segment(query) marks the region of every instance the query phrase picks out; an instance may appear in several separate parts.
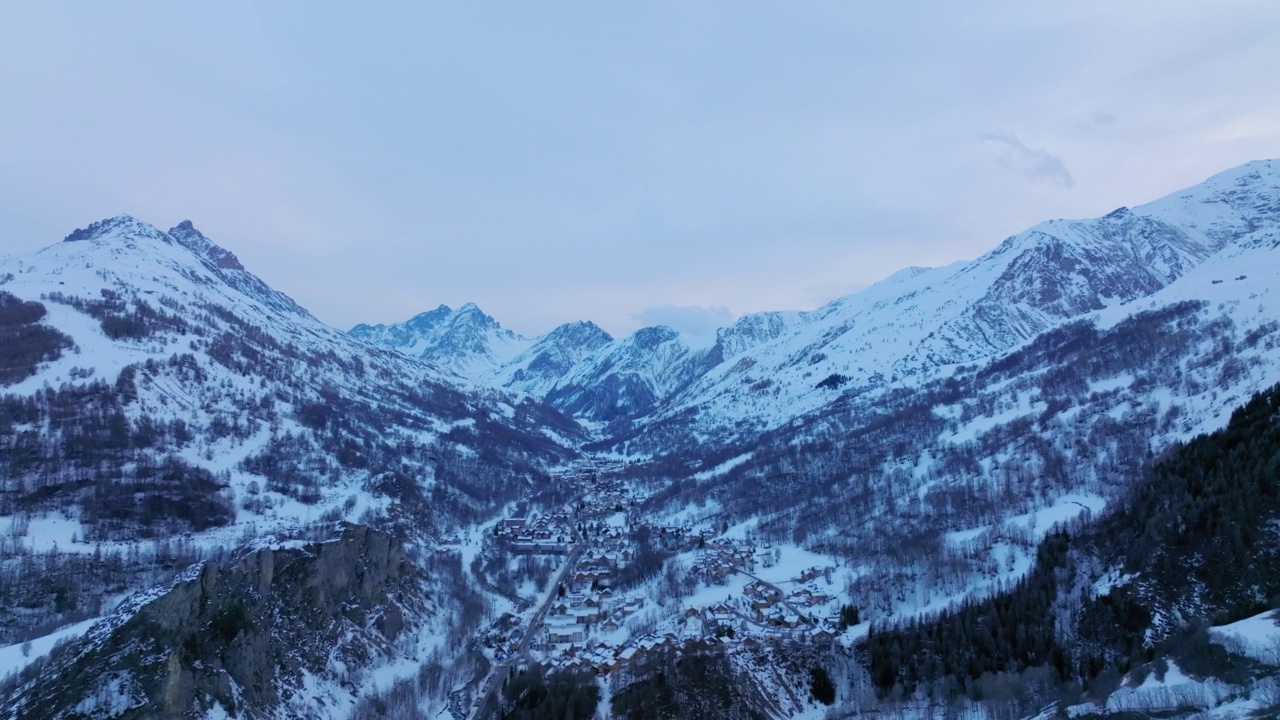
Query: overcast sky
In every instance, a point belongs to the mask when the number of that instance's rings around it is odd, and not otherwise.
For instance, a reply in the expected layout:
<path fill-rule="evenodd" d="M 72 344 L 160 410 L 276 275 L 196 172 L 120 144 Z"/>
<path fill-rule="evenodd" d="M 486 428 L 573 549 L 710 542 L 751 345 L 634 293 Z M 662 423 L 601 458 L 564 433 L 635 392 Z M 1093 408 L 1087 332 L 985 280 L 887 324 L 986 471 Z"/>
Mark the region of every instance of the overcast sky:
<path fill-rule="evenodd" d="M 1009 235 L 1050 217 L 1089 217 L 1154 199 L 1251 159 L 1280 156 L 1280 8 L 1275 0 L 1196 2 L 792 2 L 370 3 L 334 2 L 9 2 L 0 19 L 0 252 L 29 252 L 101 217 L 127 212 L 165 229 L 185 219 L 239 256 L 248 268 L 334 326 L 399 321 L 425 309 L 474 301 L 509 328 L 532 336 L 570 320 L 591 319 L 617 335 L 657 321 L 693 331 L 724 324 L 743 313 L 769 309 L 811 309 L 909 265 L 938 265 L 978 256 Z"/>

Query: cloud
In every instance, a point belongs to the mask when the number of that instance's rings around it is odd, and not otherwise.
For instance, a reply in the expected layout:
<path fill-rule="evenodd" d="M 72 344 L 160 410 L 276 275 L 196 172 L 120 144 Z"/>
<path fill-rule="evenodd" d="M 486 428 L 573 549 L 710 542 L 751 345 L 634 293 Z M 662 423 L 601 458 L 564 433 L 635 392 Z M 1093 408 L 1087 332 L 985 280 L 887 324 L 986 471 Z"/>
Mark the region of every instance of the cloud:
<path fill-rule="evenodd" d="M 1043 180 L 1069 189 L 1074 185 L 1074 178 L 1061 160 L 1043 148 L 1032 149 L 1026 145 L 1012 133 L 996 133 L 988 132 L 980 135 L 982 141 L 993 144 L 999 148 L 998 162 L 1008 170 L 1035 180 Z"/>
<path fill-rule="evenodd" d="M 1114 124 L 1118 121 L 1118 117 L 1112 113 L 1104 111 L 1100 111 L 1093 114 L 1091 118 L 1091 123 L 1098 125 L 1110 125 Z"/>
<path fill-rule="evenodd" d="M 737 317 L 725 306 L 692 306 L 652 305 L 630 316 L 642 326 L 665 325 L 683 333 L 694 335 L 709 335 L 719 328 L 729 324 Z"/>

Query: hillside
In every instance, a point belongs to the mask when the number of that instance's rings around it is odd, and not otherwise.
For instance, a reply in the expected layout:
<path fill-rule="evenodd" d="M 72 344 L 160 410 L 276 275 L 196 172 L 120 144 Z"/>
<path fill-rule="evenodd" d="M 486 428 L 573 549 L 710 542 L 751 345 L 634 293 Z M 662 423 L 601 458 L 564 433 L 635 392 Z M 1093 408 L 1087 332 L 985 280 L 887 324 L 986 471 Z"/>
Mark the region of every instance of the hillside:
<path fill-rule="evenodd" d="M 600 332 L 560 344 L 576 351 L 531 383 L 521 374 L 515 351 L 535 342 L 514 336 L 472 305 L 454 312 L 442 307 L 395 326 L 357 326 L 351 332 L 358 337 L 454 367 L 479 367 L 463 373 L 473 380 L 523 389 L 540 395 L 571 414 L 595 420 L 618 421 L 614 435 L 697 416 L 691 430 L 715 438 L 747 437 L 828 405 L 831 385 L 871 392 L 946 367 L 998 357 L 1061 323 L 1107 308 L 1129 306 L 1171 284 L 1222 251 L 1272 237 L 1280 227 L 1280 165 L 1266 159 L 1223 172 L 1199 185 L 1136 208 L 1122 208 L 1094 220 L 1048 221 L 1012 237 L 979 259 L 942 268 L 908 268 L 869 288 L 806 313 L 763 313 L 745 316 L 718 332 L 713 347 L 698 347 L 668 328 L 643 328 L 631 336 L 607 342 Z M 566 334 L 563 327 L 537 342 Z"/>
<path fill-rule="evenodd" d="M 95 708 L 103 717 L 154 713 L 473 717 L 598 705 L 633 718 L 683 708 L 700 716 L 787 717 L 1006 696 L 1020 712 L 1058 687 L 1099 699 L 1203 621 L 1250 621 L 1271 603 L 1270 555 L 1248 553 L 1270 537 L 1266 484 L 1220 499 L 1227 470 L 1269 434 L 1257 399 L 1217 436 L 1236 408 L 1280 380 L 1280 166 L 1259 160 L 1169 197 L 1092 220 L 1047 222 L 1010 238 L 977 260 L 939 269 L 912 268 L 814 311 L 749 314 L 702 343 L 658 325 L 615 339 L 590 322 L 568 323 L 537 339 L 517 336 L 473 305 L 432 309 L 404 323 L 333 330 L 268 285 L 187 222 L 165 232 L 126 215 L 96 223 L 31 256 L 0 258 L 0 657 L 23 671 L 1 680 L 8 708 Z M 915 642 L 947 624 L 992 659 L 919 656 Z M 133 672 L 173 639 L 195 633 L 217 641 L 172 651 L 165 685 Z M 371 548 L 397 560 L 387 573 L 358 569 Z M 305 637 L 345 648 L 326 660 Z M 286 557 L 293 575 L 262 569 Z M 873 625 L 868 654 L 854 651 Z"/>
<path fill-rule="evenodd" d="M 1096 705 L 1083 704 L 1073 715 L 1115 709 L 1117 701 L 1134 702 L 1133 709 L 1191 712 L 1230 701 L 1206 691 L 1213 680 L 1248 699 L 1252 682 L 1278 674 L 1275 655 L 1255 664 L 1233 645 L 1214 645 L 1205 629 L 1242 620 L 1280 607 L 1280 560 L 1270 540 L 1280 516 L 1280 385 L 1257 395 L 1234 412 L 1226 428 L 1173 449 L 1125 494 L 1114 510 L 1090 525 L 1059 531 L 1040 544 L 1031 573 L 1008 592 L 909 624 L 879 628 L 866 639 L 866 651 L 871 675 L 880 695 L 902 697 L 920 689 L 940 702 L 961 694 L 978 701 L 994 692 L 1031 710 L 1055 694 L 1053 685 L 1070 687 Z M 1150 672 L 1155 662 L 1194 674 L 1198 687 L 1182 696 L 1153 694 L 1127 698 L 1133 692 L 1120 686 L 1120 678 L 1136 671 Z M 1275 698 L 1262 694 L 1251 704 L 1275 711 Z"/>
<path fill-rule="evenodd" d="M 233 545 L 246 537 L 296 534 L 317 521 L 349 518 L 396 529 L 403 538 L 437 539 L 497 512 L 505 503 L 537 492 L 550 468 L 573 456 L 581 434 L 576 424 L 538 401 L 518 393 L 458 388 L 448 372 L 396 353 L 374 349 L 324 325 L 241 267 L 236 258 L 185 223 L 166 233 L 125 215 L 90 226 L 29 257 L 0 260 L 0 293 L 8 363 L 0 392 L 0 526 L 9 529 L 0 552 L 4 573 L 0 645 L 25 636 L 27 629 L 98 612 L 103 587 L 123 588 L 155 576 L 153 568 L 173 565 L 170 541 L 186 543 L 182 558 Z M 48 562 L 64 564 L 74 583 L 52 583 L 22 568 L 23 557 L 54 550 Z M 143 556 L 124 570 L 85 566 L 89 557 Z"/>

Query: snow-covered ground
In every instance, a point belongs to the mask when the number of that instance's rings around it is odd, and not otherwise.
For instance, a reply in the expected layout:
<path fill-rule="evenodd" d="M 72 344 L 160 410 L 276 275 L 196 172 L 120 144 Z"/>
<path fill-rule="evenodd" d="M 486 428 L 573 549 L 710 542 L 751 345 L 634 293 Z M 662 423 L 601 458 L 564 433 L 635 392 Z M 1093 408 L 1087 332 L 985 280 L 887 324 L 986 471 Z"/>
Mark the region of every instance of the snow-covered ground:
<path fill-rule="evenodd" d="M 1229 651 L 1241 654 L 1268 665 L 1280 666 L 1280 627 L 1276 621 L 1276 611 L 1269 611 L 1226 625 L 1210 628 L 1210 635 L 1214 641 L 1222 645 Z"/>
<path fill-rule="evenodd" d="M 64 627 L 47 635 L 24 642 L 0 648 L 0 679 L 9 674 L 19 672 L 29 664 L 49 654 L 58 643 L 68 642 L 83 635 L 100 618 L 93 618 Z"/>

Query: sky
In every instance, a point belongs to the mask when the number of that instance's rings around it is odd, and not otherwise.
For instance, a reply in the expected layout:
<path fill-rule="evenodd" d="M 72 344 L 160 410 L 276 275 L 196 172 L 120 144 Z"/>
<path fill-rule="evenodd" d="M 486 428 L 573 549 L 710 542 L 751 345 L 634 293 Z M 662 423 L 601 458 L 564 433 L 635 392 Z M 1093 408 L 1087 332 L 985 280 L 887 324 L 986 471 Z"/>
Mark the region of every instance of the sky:
<path fill-rule="evenodd" d="M 1274 0 L 1075 2 L 706 2 L 366 3 L 307 1 L 181 3 L 112 2 L 9 3 L 0 18 L 0 253 L 30 253 L 97 219 L 126 212 L 165 229 L 187 218 L 261 277 L 335 327 L 401 321 L 438 305 L 474 302 L 508 328 L 532 337 L 568 321 L 590 319 L 618 336 L 655 322 L 702 334 L 747 312 L 814 308 L 912 265 L 936 266 L 979 256 L 1010 235 L 1051 217 L 1092 217 L 1155 199 L 1249 160 L 1280 156 L 1280 7 Z"/>

